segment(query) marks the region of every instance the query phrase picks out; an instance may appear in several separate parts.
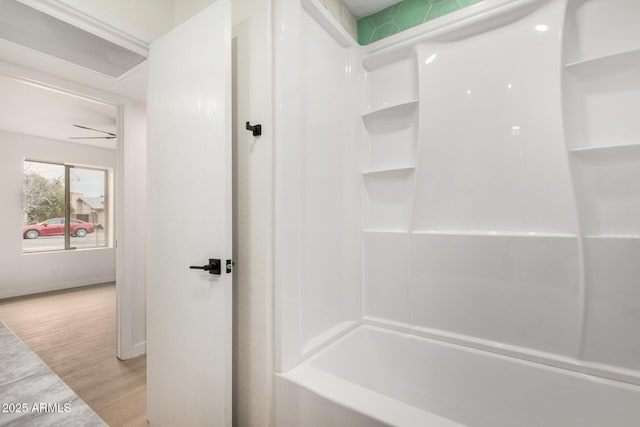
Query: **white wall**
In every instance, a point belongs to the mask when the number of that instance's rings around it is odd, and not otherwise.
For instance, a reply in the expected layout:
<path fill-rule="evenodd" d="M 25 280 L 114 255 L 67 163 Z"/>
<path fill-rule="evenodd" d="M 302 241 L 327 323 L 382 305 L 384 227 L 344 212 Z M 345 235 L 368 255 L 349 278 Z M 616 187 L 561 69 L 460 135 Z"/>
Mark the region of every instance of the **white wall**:
<path fill-rule="evenodd" d="M 121 0 L 61 0 L 61 2 L 83 11 L 85 13 L 130 32 L 138 33 L 148 40 L 156 39 L 171 29 L 174 25 L 174 4 L 177 0 L 137 0 L 133 1 Z"/>
<path fill-rule="evenodd" d="M 120 0 L 61 0 L 62 2 L 126 31 L 141 35 L 149 41 L 154 40 L 213 3 L 216 0 L 138 0 L 134 1 Z M 231 1 L 236 12 L 241 8 L 247 9 L 245 5 L 258 6 L 260 2 L 244 1 Z"/>
<path fill-rule="evenodd" d="M 216 1 L 214 0 L 173 0 L 173 24 L 174 26 L 178 25 L 205 8 Z M 237 6 L 233 4 L 237 2 L 232 0 L 232 7 L 237 9 Z M 238 3 L 248 3 L 246 1 L 241 1 Z M 235 17 L 231 19 L 235 22 Z M 234 14 L 233 10 L 231 14 Z"/>
<path fill-rule="evenodd" d="M 273 185 L 272 174 L 273 152 L 273 133 L 271 100 L 271 19 L 270 2 L 263 0 L 234 0 L 232 4 L 233 38 L 233 96 L 234 132 L 233 136 L 234 152 L 234 257 L 236 264 L 234 275 L 234 413 L 234 425 L 241 427 L 266 426 L 273 425 L 273 320 L 272 239 Z M 246 121 L 263 124 L 263 135 L 257 138 L 243 128 Z"/>
<path fill-rule="evenodd" d="M 141 38 L 149 42 L 158 38 L 214 2 L 216 0 L 138 0 L 134 1 L 120 0 L 60 0 L 60 2 L 70 6 L 100 20 Z M 238 2 L 234 1 L 231 3 L 249 3 L 242 1 Z"/>
<path fill-rule="evenodd" d="M 21 233 L 23 217 L 22 212 L 22 197 L 23 163 L 24 158 L 62 163 L 71 163 L 109 168 L 114 169 L 116 162 L 116 151 L 23 135 L 4 132 L 0 132 L 0 199 L 3 203 L 0 207 L 0 238 L 2 242 L 0 246 L 0 298 L 9 297 L 85 285 L 115 281 L 115 250 L 111 248 L 24 254 L 22 252 L 23 239 Z"/>

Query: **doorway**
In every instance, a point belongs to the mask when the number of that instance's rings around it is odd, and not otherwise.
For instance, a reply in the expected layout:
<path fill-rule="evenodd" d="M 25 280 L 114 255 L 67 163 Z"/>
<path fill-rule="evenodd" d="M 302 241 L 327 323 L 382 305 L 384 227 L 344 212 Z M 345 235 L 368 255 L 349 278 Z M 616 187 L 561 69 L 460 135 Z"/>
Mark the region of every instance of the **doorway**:
<path fill-rule="evenodd" d="M 63 91 L 5 74 L 0 74 L 0 91 L 3 95 L 0 104 L 0 124 L 3 154 L 0 160 L 4 173 L 3 182 L 4 202 L 0 208 L 4 219 L 1 226 L 5 236 L 12 236 L 4 241 L 2 247 L 4 266 L 0 283 L 0 298 L 4 298 L 115 281 L 116 273 L 114 239 L 113 184 L 117 171 L 117 143 L 114 139 L 102 140 L 95 136 L 97 132 L 77 128 L 76 124 L 116 133 L 118 108 L 110 104 Z"/>

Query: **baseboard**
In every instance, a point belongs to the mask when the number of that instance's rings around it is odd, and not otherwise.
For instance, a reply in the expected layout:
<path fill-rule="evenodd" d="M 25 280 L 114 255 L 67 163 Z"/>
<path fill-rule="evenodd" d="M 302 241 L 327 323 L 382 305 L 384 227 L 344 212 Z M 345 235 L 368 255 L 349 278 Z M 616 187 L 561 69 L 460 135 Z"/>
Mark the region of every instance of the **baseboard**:
<path fill-rule="evenodd" d="M 117 356 L 119 360 L 129 360 L 136 357 L 146 354 L 146 341 L 143 341 L 136 344 L 132 344 L 130 347 L 123 343 L 123 348 L 121 349 L 121 353 Z"/>
<path fill-rule="evenodd" d="M 146 353 L 146 341 L 143 341 L 133 345 L 132 350 L 132 354 L 131 358 L 133 358 L 142 355 Z"/>
<path fill-rule="evenodd" d="M 59 290 L 70 289 L 78 287 L 100 284 L 104 283 L 115 282 L 116 278 L 115 275 L 107 275 L 109 276 L 92 277 L 94 278 L 58 283 L 47 283 L 42 285 L 31 287 L 24 287 L 13 289 L 8 289 L 0 290 L 0 299 L 10 298 Z"/>

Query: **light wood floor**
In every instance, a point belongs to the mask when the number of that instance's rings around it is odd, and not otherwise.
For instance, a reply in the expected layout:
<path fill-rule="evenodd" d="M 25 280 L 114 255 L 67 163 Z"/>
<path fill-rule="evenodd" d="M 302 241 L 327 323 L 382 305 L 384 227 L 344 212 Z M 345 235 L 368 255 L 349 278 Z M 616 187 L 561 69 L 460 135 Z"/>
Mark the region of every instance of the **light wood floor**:
<path fill-rule="evenodd" d="M 122 362 L 116 358 L 115 285 L 111 283 L 10 299 L 0 300 L 0 319 L 23 341 L 68 385 L 110 426 L 146 426 L 146 361 L 144 356 Z"/>

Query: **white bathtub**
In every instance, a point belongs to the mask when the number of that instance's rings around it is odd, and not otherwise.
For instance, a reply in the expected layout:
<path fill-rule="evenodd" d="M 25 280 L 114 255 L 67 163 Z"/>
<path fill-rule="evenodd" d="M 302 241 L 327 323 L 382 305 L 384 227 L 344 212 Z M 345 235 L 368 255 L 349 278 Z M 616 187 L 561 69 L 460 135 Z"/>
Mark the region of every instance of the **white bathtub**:
<path fill-rule="evenodd" d="M 628 384 L 433 340 L 417 337 L 366 325 L 361 325 L 320 352 L 286 373 L 278 375 L 276 380 L 277 406 L 277 423 L 278 427 L 335 426 L 453 426 L 522 427 L 529 426 L 592 427 L 640 426 L 640 387 Z"/>

